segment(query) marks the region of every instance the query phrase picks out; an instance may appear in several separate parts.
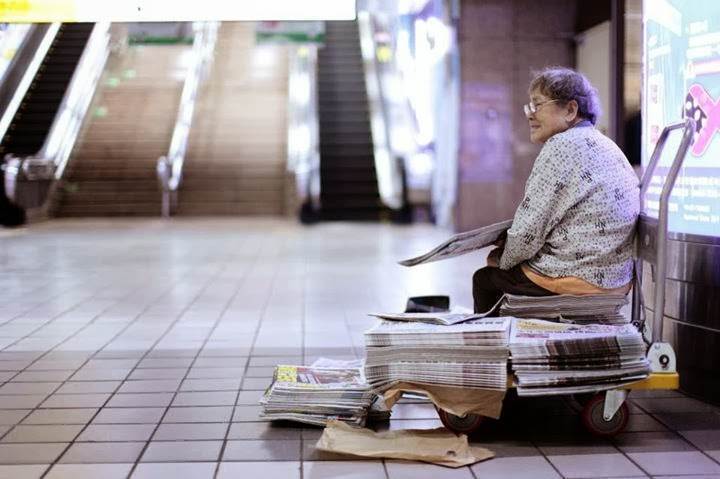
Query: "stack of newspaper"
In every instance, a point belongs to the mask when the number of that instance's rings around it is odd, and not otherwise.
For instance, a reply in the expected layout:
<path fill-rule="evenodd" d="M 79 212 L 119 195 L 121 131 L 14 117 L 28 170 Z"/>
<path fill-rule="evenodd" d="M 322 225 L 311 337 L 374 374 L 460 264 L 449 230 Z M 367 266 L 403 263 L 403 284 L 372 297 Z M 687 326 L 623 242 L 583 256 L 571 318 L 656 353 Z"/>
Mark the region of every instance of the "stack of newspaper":
<path fill-rule="evenodd" d="M 461 324 L 447 325 L 438 325 L 415 322 L 404 322 L 382 321 L 365 333 L 366 355 L 365 376 L 375 392 L 381 392 L 400 382 L 505 390 L 507 385 L 507 348 L 511 318 L 489 318 L 482 320 L 473 320 Z"/>
<path fill-rule="evenodd" d="M 606 324 L 618 324 L 627 323 L 628 319 L 621 312 L 621 308 L 629 302 L 625 294 L 565 295 L 541 296 L 537 297 L 505 294 L 500 304 L 499 314 L 504 315 L 525 318 L 533 318 L 560 319 L 579 324 L 599 323 Z"/>
<path fill-rule="evenodd" d="M 364 425 L 370 408 L 376 396 L 370 391 L 370 387 L 363 377 L 360 368 L 329 368 L 305 366 L 279 365 L 275 370 L 272 384 L 266 391 L 260 402 L 262 406 L 261 418 L 291 420 L 318 425 L 325 425 L 328 420 L 335 419 L 356 425 Z"/>
<path fill-rule="evenodd" d="M 514 319 L 510 339 L 511 364 L 516 377 L 518 394 L 523 396 L 582 393 L 616 388 L 623 384 L 643 379 L 649 374 L 649 364 L 645 355 L 645 345 L 641 334 L 631 325 L 581 325 L 558 323 L 534 319 Z"/>

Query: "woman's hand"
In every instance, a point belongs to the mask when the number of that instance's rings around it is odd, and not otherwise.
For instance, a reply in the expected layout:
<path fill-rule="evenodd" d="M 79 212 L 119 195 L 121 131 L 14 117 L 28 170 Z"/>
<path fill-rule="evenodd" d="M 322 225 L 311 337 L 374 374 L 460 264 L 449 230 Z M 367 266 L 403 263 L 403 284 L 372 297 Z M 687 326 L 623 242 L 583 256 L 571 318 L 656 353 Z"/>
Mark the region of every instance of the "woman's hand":
<path fill-rule="evenodd" d="M 486 261 L 488 266 L 497 268 L 499 264 L 500 258 L 503 252 L 503 248 L 495 248 L 489 253 Z"/>

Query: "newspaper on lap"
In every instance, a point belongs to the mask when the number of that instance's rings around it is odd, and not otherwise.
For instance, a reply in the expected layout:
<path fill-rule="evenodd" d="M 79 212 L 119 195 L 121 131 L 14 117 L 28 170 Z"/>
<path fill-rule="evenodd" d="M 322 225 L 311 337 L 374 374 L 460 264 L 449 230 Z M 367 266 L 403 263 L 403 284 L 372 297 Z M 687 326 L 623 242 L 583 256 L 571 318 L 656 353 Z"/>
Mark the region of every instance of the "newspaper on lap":
<path fill-rule="evenodd" d="M 499 305 L 499 315 L 527 318 L 558 319 L 565 322 L 586 324 L 590 323 L 617 324 L 627 323 L 629 319 L 622 314 L 621 309 L 629 302 L 625 294 L 559 295 L 541 296 L 535 297 L 509 294 L 505 294 Z"/>
<path fill-rule="evenodd" d="M 593 323 L 610 324 L 621 324 L 628 323 L 629 318 L 625 317 L 621 312 L 622 307 L 628 303 L 627 295 L 621 294 L 571 295 L 567 294 L 535 297 L 518 295 L 506 293 L 487 311 L 480 313 L 474 313 L 467 311 L 433 312 L 373 313 L 369 315 L 385 320 L 415 322 L 443 325 L 458 324 L 486 317 L 496 311 L 502 316 L 509 316 L 523 318 L 557 319 L 563 322 L 583 324 Z"/>
<path fill-rule="evenodd" d="M 645 356 L 645 345 L 641 335 L 633 325 L 605 325 L 601 324 L 581 325 L 559 323 L 535 319 L 517 319 L 513 320 L 510 337 L 511 365 L 516 377 L 518 395 L 524 396 L 579 393 L 613 389 L 625 384 L 646 378 L 649 373 L 649 364 Z"/>
<path fill-rule="evenodd" d="M 501 238 L 512 225 L 512 220 L 508 220 L 481 228 L 457 234 L 425 254 L 398 262 L 400 264 L 408 267 L 417 265 L 446 259 L 466 254 L 491 245 Z"/>

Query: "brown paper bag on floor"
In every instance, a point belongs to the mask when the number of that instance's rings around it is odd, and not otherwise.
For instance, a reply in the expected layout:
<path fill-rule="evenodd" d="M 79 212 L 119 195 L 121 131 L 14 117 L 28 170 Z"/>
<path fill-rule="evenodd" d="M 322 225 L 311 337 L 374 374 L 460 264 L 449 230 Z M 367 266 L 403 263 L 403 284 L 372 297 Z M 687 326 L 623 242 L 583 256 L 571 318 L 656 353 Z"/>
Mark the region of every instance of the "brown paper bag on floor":
<path fill-rule="evenodd" d="M 412 392 L 427 395 L 434 404 L 444 410 L 458 416 L 464 416 L 470 413 L 500 419 L 505 391 L 456 387 L 452 386 L 426 385 L 414 383 L 402 382 L 394 385 L 382 394 L 386 405 L 389 409 L 401 398 L 403 392 Z"/>
<path fill-rule="evenodd" d="M 364 428 L 356 428 L 340 421 L 330 421 L 318 442 L 316 448 L 323 451 L 367 457 L 400 459 L 420 461 L 451 467 L 461 467 L 494 457 L 493 451 L 480 447 L 470 446 L 465 435 L 458 436 L 442 428 L 427 430 L 402 430 L 377 432 Z"/>

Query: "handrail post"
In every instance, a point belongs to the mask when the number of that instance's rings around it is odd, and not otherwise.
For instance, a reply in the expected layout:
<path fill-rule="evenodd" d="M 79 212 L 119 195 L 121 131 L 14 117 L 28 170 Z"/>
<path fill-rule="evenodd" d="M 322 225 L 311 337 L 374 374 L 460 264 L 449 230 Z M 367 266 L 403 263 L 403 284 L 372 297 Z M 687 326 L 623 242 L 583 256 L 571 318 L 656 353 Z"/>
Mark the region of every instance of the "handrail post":
<path fill-rule="evenodd" d="M 156 167 L 156 171 L 161 191 L 161 216 L 165 218 L 170 218 L 169 188 L 170 163 L 166 156 L 161 156 L 158 160 Z"/>

